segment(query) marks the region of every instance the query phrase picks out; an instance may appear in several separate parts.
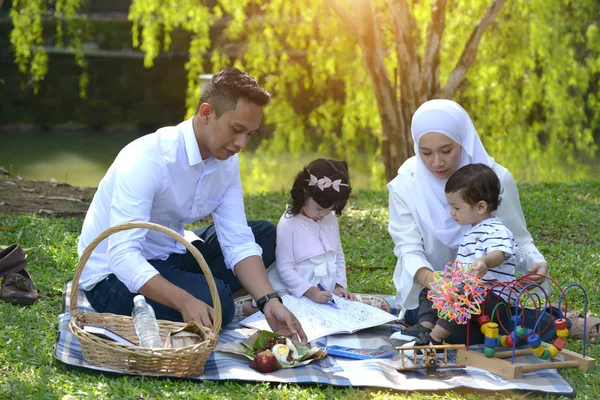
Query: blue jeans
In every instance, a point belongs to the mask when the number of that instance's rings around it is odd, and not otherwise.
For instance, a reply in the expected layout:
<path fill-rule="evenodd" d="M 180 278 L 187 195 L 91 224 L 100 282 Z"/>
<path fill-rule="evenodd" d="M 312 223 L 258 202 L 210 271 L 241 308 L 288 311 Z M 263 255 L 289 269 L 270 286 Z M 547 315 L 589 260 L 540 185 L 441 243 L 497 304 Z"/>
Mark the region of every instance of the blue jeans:
<path fill-rule="evenodd" d="M 451 331 L 452 333 L 445 341 L 452 344 L 466 344 L 467 326 L 469 326 L 469 344 L 482 344 L 484 340 L 484 336 L 481 331 L 475 315 L 468 325 L 456 325 Z M 556 330 L 553 324 L 554 320 L 561 318 L 561 312 L 556 308 L 552 308 L 543 312 L 538 312 L 538 320 L 541 316 L 536 332 L 543 330 L 545 332 L 539 333 L 541 340 L 548 342 L 553 342 L 556 336 Z M 436 309 L 424 307 L 419 307 L 412 310 L 407 310 L 404 318 L 407 323 L 411 325 L 415 325 L 424 321 L 430 322 L 435 325 L 438 318 Z M 505 307 L 499 306 L 496 310 L 494 317 L 495 322 L 500 321 L 505 329 L 510 333 L 514 328 Z M 484 308 L 483 314 L 491 317 L 493 310 L 497 303 L 497 296 L 491 293 L 487 297 Z M 524 313 L 525 317 L 525 327 L 533 329 L 537 321 L 536 316 L 536 310 L 532 309 L 525 309 Z M 499 325 L 499 335 L 507 334 Z M 420 302 L 424 298 L 426 301 L 426 295 L 422 297 L 420 292 Z M 511 315 L 515 315 L 515 309 L 511 308 Z M 519 308 L 519 315 L 523 315 L 523 309 Z M 567 320 L 568 329 L 571 325 L 571 321 Z M 425 293 L 428 289 L 422 289 Z"/>
<path fill-rule="evenodd" d="M 232 293 L 242 288 L 240 281 L 225 265 L 223 256 L 213 224 L 193 232 L 205 242 L 196 241 L 192 243 L 201 253 L 212 272 L 221 303 L 223 325 L 228 324 L 234 317 L 235 309 Z M 207 281 L 193 255 L 189 251 L 183 254 L 172 254 L 165 260 L 149 260 L 150 264 L 168 281 L 181 288 L 212 307 L 213 303 Z M 133 299 L 138 293 L 131 293 L 126 287 L 115 275 L 111 274 L 85 293 L 92 307 L 98 312 L 103 312 L 125 315 L 131 315 L 133 304 Z M 257 243 L 263 250 L 262 256 L 265 266 L 271 265 L 275 261 L 276 227 L 268 221 L 250 221 L 249 223 Z M 146 300 L 154 309 L 157 318 L 174 321 L 183 321 L 181 313 L 176 310 L 149 299 Z"/>

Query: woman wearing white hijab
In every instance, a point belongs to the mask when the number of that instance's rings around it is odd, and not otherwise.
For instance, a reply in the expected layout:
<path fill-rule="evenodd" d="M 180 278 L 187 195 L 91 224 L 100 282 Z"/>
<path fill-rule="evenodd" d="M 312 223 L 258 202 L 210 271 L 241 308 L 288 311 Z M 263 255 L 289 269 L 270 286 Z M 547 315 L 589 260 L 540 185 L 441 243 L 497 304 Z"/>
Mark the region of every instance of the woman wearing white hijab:
<path fill-rule="evenodd" d="M 416 309 L 419 305 L 419 293 L 432 279 L 432 271 L 442 270 L 447 263 L 455 260 L 458 246 L 469 226 L 460 226 L 452 219 L 444 192 L 445 183 L 452 173 L 462 166 L 473 163 L 482 163 L 492 168 L 499 178 L 502 188 L 501 203 L 494 214 L 511 230 L 518 246 L 517 261 L 517 271 L 521 276 L 530 273 L 547 274 L 547 263 L 536 247 L 526 226 L 515 181 L 509 171 L 489 157 L 467 112 L 458 104 L 450 100 L 439 99 L 426 102 L 414 113 L 411 129 L 414 142 L 415 156 L 407 160 L 399 169 L 398 176 L 387 185 L 389 192 L 389 231 L 395 244 L 394 253 L 398 258 L 393 279 L 397 290 L 396 299 L 397 306 L 404 311 L 409 310 L 405 316 L 406 321 L 415 325 L 418 321 Z M 464 330 L 459 330 L 447 340 L 452 343 L 464 339 Z M 583 336 L 583 329 L 576 329 L 578 322 L 572 330 L 573 334 Z M 548 333 L 553 335 L 553 329 L 547 329 Z M 549 285 L 545 282 L 544 287 L 549 291 Z M 481 334 L 472 336 L 476 341 Z M 479 331 L 474 322 L 474 330 Z M 595 326 L 596 335 L 599 327 Z"/>

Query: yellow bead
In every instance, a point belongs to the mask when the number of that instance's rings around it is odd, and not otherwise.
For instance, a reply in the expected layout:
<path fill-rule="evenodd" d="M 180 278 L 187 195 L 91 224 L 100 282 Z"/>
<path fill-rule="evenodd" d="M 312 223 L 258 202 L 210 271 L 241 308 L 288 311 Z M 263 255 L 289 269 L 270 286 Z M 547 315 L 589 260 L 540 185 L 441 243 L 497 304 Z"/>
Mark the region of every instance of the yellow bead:
<path fill-rule="evenodd" d="M 507 347 L 506 341 L 507 335 L 502 335 L 500 338 L 500 343 L 502 347 Z"/>
<path fill-rule="evenodd" d="M 534 349 L 531 349 L 532 353 L 539 357 L 544 353 L 544 347 L 542 346 L 540 346 Z"/>
<path fill-rule="evenodd" d="M 567 329 L 560 329 L 556 331 L 556 335 L 561 338 L 565 339 L 568 338 L 569 334 L 569 330 Z"/>
<path fill-rule="evenodd" d="M 487 327 L 487 330 L 485 336 L 492 338 L 497 338 L 498 336 L 498 324 L 493 322 L 490 322 Z"/>
<path fill-rule="evenodd" d="M 553 345 L 551 345 L 547 348 L 550 352 L 550 358 L 553 358 L 557 356 L 559 352 L 558 348 L 557 348 Z"/>
<path fill-rule="evenodd" d="M 480 328 L 481 332 L 485 337 L 486 334 L 487 327 L 489 324 L 489 322 L 482 324 Z"/>

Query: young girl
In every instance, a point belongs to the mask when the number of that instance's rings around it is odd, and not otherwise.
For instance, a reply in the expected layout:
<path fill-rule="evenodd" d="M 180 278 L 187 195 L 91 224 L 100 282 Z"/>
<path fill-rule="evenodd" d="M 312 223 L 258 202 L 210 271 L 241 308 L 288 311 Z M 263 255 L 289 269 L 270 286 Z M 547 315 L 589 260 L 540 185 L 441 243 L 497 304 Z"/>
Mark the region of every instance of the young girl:
<path fill-rule="evenodd" d="M 268 275 L 273 288 L 280 294 L 289 294 L 299 297 L 305 296 L 317 303 L 323 304 L 332 300 L 332 293 L 350 300 L 359 300 L 389 311 L 389 304 L 379 297 L 364 295 L 360 297 L 349 292 L 347 287 L 345 259 L 341 244 L 337 215 L 341 215 L 351 192 L 347 162 L 325 159 L 317 159 L 304 168 L 295 178 L 291 192 L 291 201 L 280 219 L 277 228 L 276 266 L 269 268 Z"/>
<path fill-rule="evenodd" d="M 493 170 L 484 164 L 469 164 L 452 173 L 445 186 L 445 195 L 450 208 L 450 215 L 460 226 L 469 226 L 458 248 L 456 259 L 464 263 L 472 263 L 482 279 L 492 284 L 496 282 L 510 282 L 516 279 L 515 274 L 517 246 L 510 230 L 497 218 L 492 215 L 500 203 L 501 188 L 499 179 Z M 419 325 L 406 329 L 404 333 L 417 336 L 416 345 L 440 344 L 451 335 L 457 326 L 456 322 L 437 317 L 437 311 L 432 308 L 432 303 L 426 296 L 426 291 L 422 290 L 419 300 Z M 486 301 L 486 307 L 496 305 L 495 294 L 491 294 L 495 297 Z M 508 300 L 505 290 L 502 294 L 504 301 Z M 487 316 L 492 311 L 486 310 Z"/>

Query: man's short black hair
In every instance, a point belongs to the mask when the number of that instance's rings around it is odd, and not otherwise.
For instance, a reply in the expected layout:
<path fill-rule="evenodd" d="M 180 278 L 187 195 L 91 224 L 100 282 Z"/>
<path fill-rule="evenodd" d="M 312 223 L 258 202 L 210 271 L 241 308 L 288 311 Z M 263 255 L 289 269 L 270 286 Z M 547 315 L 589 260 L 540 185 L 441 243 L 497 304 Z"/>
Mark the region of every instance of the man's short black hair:
<path fill-rule="evenodd" d="M 197 114 L 202 103 L 206 103 L 211 104 L 218 119 L 224 113 L 235 109 L 240 98 L 243 98 L 262 107 L 268 104 L 272 95 L 258 84 L 258 83 L 251 75 L 236 68 L 228 68 L 215 73 L 202 91 L 196 112 Z"/>
<path fill-rule="evenodd" d="M 452 193 L 460 191 L 462 199 L 468 204 L 472 206 L 476 205 L 480 201 L 485 201 L 488 205 L 490 211 L 496 210 L 500 203 L 501 184 L 495 172 L 489 167 L 483 164 L 479 164 L 475 163 L 466 165 L 459 169 L 451 175 L 446 183 L 445 188 L 445 193 Z"/>

